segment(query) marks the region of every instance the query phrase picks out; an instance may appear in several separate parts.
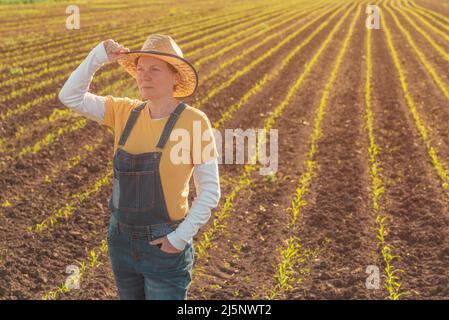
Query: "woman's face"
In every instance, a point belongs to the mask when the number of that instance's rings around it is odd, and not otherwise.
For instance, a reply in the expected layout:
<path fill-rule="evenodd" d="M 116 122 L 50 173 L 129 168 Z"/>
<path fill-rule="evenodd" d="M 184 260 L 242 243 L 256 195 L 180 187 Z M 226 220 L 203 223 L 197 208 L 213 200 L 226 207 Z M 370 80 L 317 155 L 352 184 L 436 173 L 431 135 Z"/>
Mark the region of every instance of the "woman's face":
<path fill-rule="evenodd" d="M 168 64 L 163 60 L 154 57 L 146 56 L 138 57 L 137 70 L 137 83 L 141 94 L 144 99 L 153 100 L 168 97 L 166 96 L 172 97 L 174 87 L 180 80 L 178 73 L 174 73 Z"/>

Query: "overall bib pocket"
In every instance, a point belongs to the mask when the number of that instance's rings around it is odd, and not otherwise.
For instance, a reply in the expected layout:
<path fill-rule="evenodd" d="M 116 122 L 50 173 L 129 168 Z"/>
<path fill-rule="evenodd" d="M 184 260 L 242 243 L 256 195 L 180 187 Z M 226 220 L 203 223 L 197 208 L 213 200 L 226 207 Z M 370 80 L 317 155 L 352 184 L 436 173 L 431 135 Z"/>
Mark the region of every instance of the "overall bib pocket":
<path fill-rule="evenodd" d="M 122 172 L 117 170 L 118 179 L 113 182 L 119 186 L 115 189 L 114 196 L 118 195 L 118 199 L 114 201 L 114 205 L 120 209 L 136 212 L 142 211 L 146 211 L 154 207 L 155 187 L 155 175 L 154 171 L 128 172 Z"/>

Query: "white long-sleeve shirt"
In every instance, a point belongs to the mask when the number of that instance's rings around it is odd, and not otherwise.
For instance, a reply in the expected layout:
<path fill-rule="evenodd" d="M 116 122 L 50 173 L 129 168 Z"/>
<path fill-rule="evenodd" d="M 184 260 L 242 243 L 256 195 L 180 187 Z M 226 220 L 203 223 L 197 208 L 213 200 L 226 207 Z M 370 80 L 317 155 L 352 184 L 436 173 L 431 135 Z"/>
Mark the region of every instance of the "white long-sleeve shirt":
<path fill-rule="evenodd" d="M 193 174 L 194 182 L 197 196 L 194 200 L 183 222 L 172 232 L 167 235 L 168 240 L 173 246 L 179 250 L 183 250 L 187 244 L 192 244 L 193 238 L 201 227 L 208 221 L 211 215 L 211 210 L 217 206 L 221 195 L 218 170 L 218 160 L 216 158 L 208 162 L 194 165 Z M 105 115 L 105 97 L 96 95 L 88 92 L 94 74 L 101 66 L 109 61 L 103 42 L 100 42 L 88 55 L 84 60 L 71 74 L 60 91 L 58 97 L 61 103 L 87 118 L 98 122 L 102 121 Z"/>

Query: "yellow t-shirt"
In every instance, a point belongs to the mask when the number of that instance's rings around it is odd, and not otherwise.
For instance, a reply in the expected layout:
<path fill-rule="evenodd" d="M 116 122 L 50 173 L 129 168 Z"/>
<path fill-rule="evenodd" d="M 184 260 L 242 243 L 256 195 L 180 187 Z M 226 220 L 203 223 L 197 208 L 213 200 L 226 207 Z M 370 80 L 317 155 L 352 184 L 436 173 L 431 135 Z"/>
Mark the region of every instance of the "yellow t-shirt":
<path fill-rule="evenodd" d="M 208 118 L 204 112 L 187 105 L 176 122 L 171 135 L 162 151 L 160 167 L 161 182 L 169 216 L 173 220 L 178 220 L 184 218 L 188 210 L 189 181 L 195 164 L 204 163 L 218 157 L 217 149 L 212 129 Z M 142 110 L 122 149 L 132 154 L 160 151 L 156 146 L 160 138 L 165 125 L 169 117 L 158 119 L 151 119 L 148 103 Z M 127 97 L 119 98 L 108 95 L 105 101 L 105 117 L 99 123 L 114 129 L 114 155 L 118 147 L 118 142 L 133 108 L 144 102 L 137 99 L 131 99 Z M 172 148 L 175 155 L 189 155 L 190 161 L 182 163 L 171 160 L 170 155 Z M 184 129 L 184 133 L 189 132 L 189 139 L 183 139 L 181 144 L 181 138 L 173 131 L 177 129 Z M 203 139 L 197 134 L 200 132 L 205 135 Z"/>

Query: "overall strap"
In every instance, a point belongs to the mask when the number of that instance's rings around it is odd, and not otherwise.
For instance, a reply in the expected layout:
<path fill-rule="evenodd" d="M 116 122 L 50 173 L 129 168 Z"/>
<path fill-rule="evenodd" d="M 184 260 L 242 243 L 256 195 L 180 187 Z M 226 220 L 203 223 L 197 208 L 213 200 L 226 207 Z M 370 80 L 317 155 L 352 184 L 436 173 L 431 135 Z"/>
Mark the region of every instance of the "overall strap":
<path fill-rule="evenodd" d="M 119 146 L 123 146 L 126 142 L 131 131 L 141 111 L 145 106 L 147 102 L 148 101 L 144 101 L 143 103 L 133 109 L 128 119 L 124 129 L 121 135 L 120 139 L 118 143 Z"/>
<path fill-rule="evenodd" d="M 159 141 L 157 145 L 157 147 L 163 149 L 168 139 L 175 124 L 183 110 L 186 108 L 186 104 L 182 101 L 171 114 L 164 128 L 161 136 Z"/>

